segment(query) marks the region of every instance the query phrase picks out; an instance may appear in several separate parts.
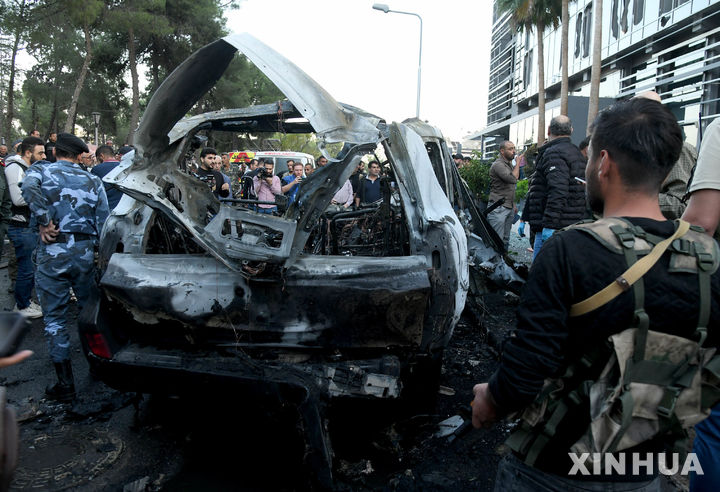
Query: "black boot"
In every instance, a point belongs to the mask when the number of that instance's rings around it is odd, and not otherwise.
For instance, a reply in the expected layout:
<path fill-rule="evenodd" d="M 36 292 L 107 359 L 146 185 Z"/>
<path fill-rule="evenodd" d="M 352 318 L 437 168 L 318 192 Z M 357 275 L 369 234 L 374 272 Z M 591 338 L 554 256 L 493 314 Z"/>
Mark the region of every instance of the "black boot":
<path fill-rule="evenodd" d="M 54 364 L 58 379 L 58 383 L 45 389 L 45 396 L 50 399 L 62 402 L 71 402 L 75 397 L 75 390 L 71 362 L 69 359 L 62 362 Z"/>

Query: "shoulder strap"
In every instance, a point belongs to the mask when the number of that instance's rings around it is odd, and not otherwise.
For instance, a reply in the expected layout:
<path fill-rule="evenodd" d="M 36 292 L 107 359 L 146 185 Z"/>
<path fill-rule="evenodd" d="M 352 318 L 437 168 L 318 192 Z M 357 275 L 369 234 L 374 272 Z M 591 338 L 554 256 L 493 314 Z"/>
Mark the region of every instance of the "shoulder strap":
<path fill-rule="evenodd" d="M 627 290 L 639 279 L 648 272 L 651 267 L 655 264 L 673 241 L 682 236 L 689 230 L 689 223 L 680 220 L 678 227 L 672 236 L 658 243 L 649 254 L 636 262 L 614 281 L 606 287 L 592 296 L 578 303 L 572 305 L 570 311 L 570 316 L 573 317 L 582 315 L 592 311 L 606 304 L 622 293 Z"/>

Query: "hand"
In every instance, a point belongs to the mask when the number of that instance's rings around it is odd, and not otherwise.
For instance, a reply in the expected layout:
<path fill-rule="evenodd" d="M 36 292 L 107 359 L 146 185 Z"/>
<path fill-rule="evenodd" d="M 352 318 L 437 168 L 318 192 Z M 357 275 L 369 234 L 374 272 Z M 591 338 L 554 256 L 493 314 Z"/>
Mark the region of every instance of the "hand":
<path fill-rule="evenodd" d="M 34 352 L 30 350 L 23 350 L 10 356 L 0 358 L 0 368 L 7 367 L 19 363 L 33 355 Z"/>
<path fill-rule="evenodd" d="M 47 244 L 51 244 L 55 242 L 56 236 L 60 233 L 57 227 L 51 219 L 47 226 L 39 225 L 39 229 L 40 237 L 43 243 Z"/>
<path fill-rule="evenodd" d="M 475 396 L 472 404 L 472 423 L 475 428 L 490 427 L 497 420 L 496 409 L 496 405 L 488 387 L 488 382 L 474 385 L 473 391 Z"/>
<path fill-rule="evenodd" d="M 223 183 L 222 187 L 220 188 L 223 190 L 229 190 L 229 184 L 227 183 Z"/>

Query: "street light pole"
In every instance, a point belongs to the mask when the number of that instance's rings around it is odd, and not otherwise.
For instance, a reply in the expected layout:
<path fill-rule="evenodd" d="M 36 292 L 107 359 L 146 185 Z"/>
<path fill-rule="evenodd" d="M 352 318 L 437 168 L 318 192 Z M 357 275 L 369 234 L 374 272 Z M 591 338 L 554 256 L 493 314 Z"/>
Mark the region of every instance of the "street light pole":
<path fill-rule="evenodd" d="M 102 113 L 97 112 L 93 112 L 92 115 L 95 127 L 95 145 L 99 147 L 98 136 L 98 130 L 101 114 Z"/>
<path fill-rule="evenodd" d="M 421 83 L 422 48 L 423 24 L 421 16 L 417 13 L 401 11 L 391 10 L 387 4 L 381 4 L 377 3 L 373 5 L 373 9 L 381 11 L 385 13 L 396 13 L 415 16 L 420 20 L 420 38 L 419 49 L 418 70 L 417 91 L 416 114 L 416 118 L 420 118 L 420 105 Z"/>

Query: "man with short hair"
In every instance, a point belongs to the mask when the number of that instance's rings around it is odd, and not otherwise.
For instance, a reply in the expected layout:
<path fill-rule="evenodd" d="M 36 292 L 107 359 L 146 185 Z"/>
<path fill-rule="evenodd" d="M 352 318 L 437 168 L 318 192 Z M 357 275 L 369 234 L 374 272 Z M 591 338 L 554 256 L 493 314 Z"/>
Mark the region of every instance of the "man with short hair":
<path fill-rule="evenodd" d="M 371 160 L 368 165 L 368 174 L 365 178 L 360 180 L 358 190 L 355 197 L 355 203 L 356 205 L 373 203 L 379 201 L 382 197 L 380 186 L 381 182 L 379 178 L 381 170 L 380 165 L 376 160 Z"/>
<path fill-rule="evenodd" d="M 531 184 L 527 197 L 523 217 L 535 233 L 535 237 L 533 258 L 537 257 L 543 243 L 556 231 L 586 218 L 585 186 L 582 181 L 585 172 L 586 160 L 575 145 L 571 141 L 572 127 L 570 119 L 563 114 L 552 118 L 548 130 L 548 141 L 539 149 Z"/>
<path fill-rule="evenodd" d="M 282 173 L 280 175 L 281 180 L 289 176 L 293 176 L 294 173 L 293 170 L 295 163 L 296 162 L 292 159 L 288 159 L 286 163 L 288 169 Z"/>
<path fill-rule="evenodd" d="M 80 155 L 79 161 L 80 165 L 88 172 L 94 167 L 95 163 L 93 153 L 87 152 Z"/>
<path fill-rule="evenodd" d="M 325 157 L 321 155 L 316 160 L 316 166 L 319 167 L 324 167 L 327 163 L 329 161 Z"/>
<path fill-rule="evenodd" d="M 42 316 L 42 310 L 31 298 L 35 277 L 35 266 L 33 262 L 33 256 L 38 240 L 38 236 L 36 230 L 30 226 L 31 211 L 21 193 L 20 185 L 23 181 L 27 171 L 34 162 L 45 160 L 45 150 L 43 140 L 37 137 L 32 136 L 24 138 L 20 146 L 20 153 L 7 159 L 4 171 L 12 203 L 7 235 L 13 244 L 17 261 L 17 274 L 14 290 L 16 304 L 14 310 L 29 318 L 38 318 Z"/>
<path fill-rule="evenodd" d="M 306 177 L 310 176 L 314 171 L 314 169 L 311 163 L 307 163 L 304 167 Z"/>
<path fill-rule="evenodd" d="M 717 244 L 698 231 L 666 219 L 661 212 L 657 197 L 663 181 L 675 162 L 682 146 L 681 130 L 673 114 L 656 101 L 633 99 L 604 110 L 596 118 L 585 175 L 589 205 L 604 218 L 596 222 L 575 225 L 550 237 L 532 267 L 518 307 L 516 333 L 505 342 L 500 364 L 488 383 L 475 385 L 472 420 L 475 427 L 489 426 L 498 418 L 526 408 L 506 444 L 514 451 L 501 462 L 496 479 L 496 490 L 662 490 L 661 479 L 635 460 L 657 455 L 673 442 L 672 427 L 691 412 L 697 412 L 689 425 L 700 419 L 705 406 L 713 404 L 712 398 L 699 405 L 706 393 L 692 395 L 694 403 L 672 399 L 674 384 L 699 389 L 700 384 L 679 382 L 693 373 L 685 355 L 672 355 L 666 346 L 680 352 L 704 340 L 704 347 L 720 347 L 720 274 L 717 270 L 720 255 Z M 610 459 L 625 461 L 626 475 L 610 473 L 605 465 L 595 474 L 569 476 L 587 448 L 610 451 L 598 454 L 603 465 Z M 652 259 L 648 249 L 672 244 L 678 237 L 681 248 L 656 249 L 657 260 L 638 272 L 639 280 L 630 274 L 629 266 Z M 612 294 L 596 302 L 598 292 L 609 289 Z M 660 401 L 652 395 L 667 391 Z"/>
<path fill-rule="evenodd" d="M 120 161 L 124 155 L 129 153 L 130 152 L 135 150 L 135 148 L 131 145 L 126 145 L 119 148 L 116 154 L 116 158 L 119 162 Z"/>
<path fill-rule="evenodd" d="M 57 138 L 57 132 L 51 132 L 49 136 L 48 140 L 45 145 L 46 160 L 50 162 L 55 162 L 56 160 L 54 153 L 54 149 Z"/>
<path fill-rule="evenodd" d="M 515 203 L 515 190 L 520 168 L 512 165 L 515 154 L 515 144 L 510 141 L 504 141 L 500 146 L 498 157 L 490 168 L 490 185 L 489 204 L 493 204 L 499 200 L 503 200 L 501 204 L 491 211 L 487 216 L 488 221 L 503 242 L 507 250 L 514 216 L 516 210 Z"/>
<path fill-rule="evenodd" d="M 240 183 L 240 193 L 239 195 L 241 199 L 250 200 L 257 200 L 254 188 L 254 182 L 253 178 L 257 175 L 258 160 L 253 158 L 247 164 L 247 169 L 239 179 Z M 257 208 L 253 203 L 247 207 L 254 210 Z"/>
<path fill-rule="evenodd" d="M 260 165 L 264 167 L 265 172 L 265 176 L 261 178 L 257 173 L 253 178 L 254 191 L 258 201 L 271 202 L 275 202 L 275 195 L 282 194 L 280 177 L 273 175 L 274 166 L 272 161 L 265 161 L 261 158 Z M 267 214 L 271 214 L 276 213 L 278 209 L 276 205 L 267 204 L 258 204 L 257 212 Z M 259 170 L 257 168 L 255 172 Z"/>
<path fill-rule="evenodd" d="M 71 401 L 75 395 L 74 381 L 70 359 L 70 339 L 67 329 L 67 314 L 71 287 L 77 298 L 79 311 L 85 305 L 95 284 L 94 255 L 104 223 L 108 215 L 107 197 L 100 178 L 85 171 L 79 166 L 79 158 L 82 153 L 89 152 L 87 145 L 77 137 L 68 133 L 60 133 L 55 146 L 57 162 L 53 163 L 46 162 L 36 163 L 28 169 L 22 185 L 22 195 L 32 212 L 34 221 L 38 224 L 40 240 L 36 252 L 36 290 L 44 313 L 45 331 L 48 342 L 50 357 L 54 365 L 58 380 L 56 384 L 46 389 L 46 397 L 60 401 Z"/>
<path fill-rule="evenodd" d="M 293 203 L 299 189 L 299 186 L 303 179 L 303 167 L 302 163 L 295 163 L 293 167 L 293 174 L 282 178 L 282 183 L 281 187 L 282 193 L 289 197 L 288 205 Z"/>
<path fill-rule="evenodd" d="M 461 168 L 463 164 L 463 155 L 459 153 L 454 155 L 453 156 L 454 162 L 457 168 Z"/>
<path fill-rule="evenodd" d="M 206 147 L 202 149 L 200 156 L 200 166 L 197 171 L 197 175 L 208 180 L 211 189 L 214 195 L 218 198 L 227 198 L 230 194 L 230 190 L 229 186 L 225 181 L 221 173 L 215 169 L 216 165 L 214 160 L 217 156 L 217 152 L 214 148 Z"/>
<path fill-rule="evenodd" d="M 35 129 L 31 131 L 29 136 L 34 136 L 32 137 L 40 138 L 41 136 L 39 130 Z"/>
<path fill-rule="evenodd" d="M 359 189 L 360 183 L 362 179 L 364 179 L 365 175 L 364 173 L 365 165 L 361 160 L 358 165 L 351 175 L 349 179 L 353 190 L 353 194 L 356 196 Z"/>
<path fill-rule="evenodd" d="M 223 162 L 221 156 L 216 155 L 214 161 L 214 169 L 221 174 L 223 178 L 223 182 L 227 184 L 229 188 L 230 193 L 232 193 L 232 183 L 231 179 L 228 175 L 223 172 Z"/>
<path fill-rule="evenodd" d="M 591 136 L 587 136 L 586 138 L 581 141 L 578 147 L 581 153 L 587 161 L 588 155 L 588 148 Z"/>
<path fill-rule="evenodd" d="M 8 149 L 6 145 L 0 145 L 0 162 L 5 160 L 5 159 L 8 155 Z"/>
<path fill-rule="evenodd" d="M 119 165 L 112 147 L 104 145 L 98 148 L 95 154 L 99 164 L 93 167 L 90 172 L 101 179 L 105 176 L 112 170 Z M 111 211 L 117 206 L 123 195 L 123 194 L 114 184 L 103 182 L 107 197 L 109 210 Z"/>

